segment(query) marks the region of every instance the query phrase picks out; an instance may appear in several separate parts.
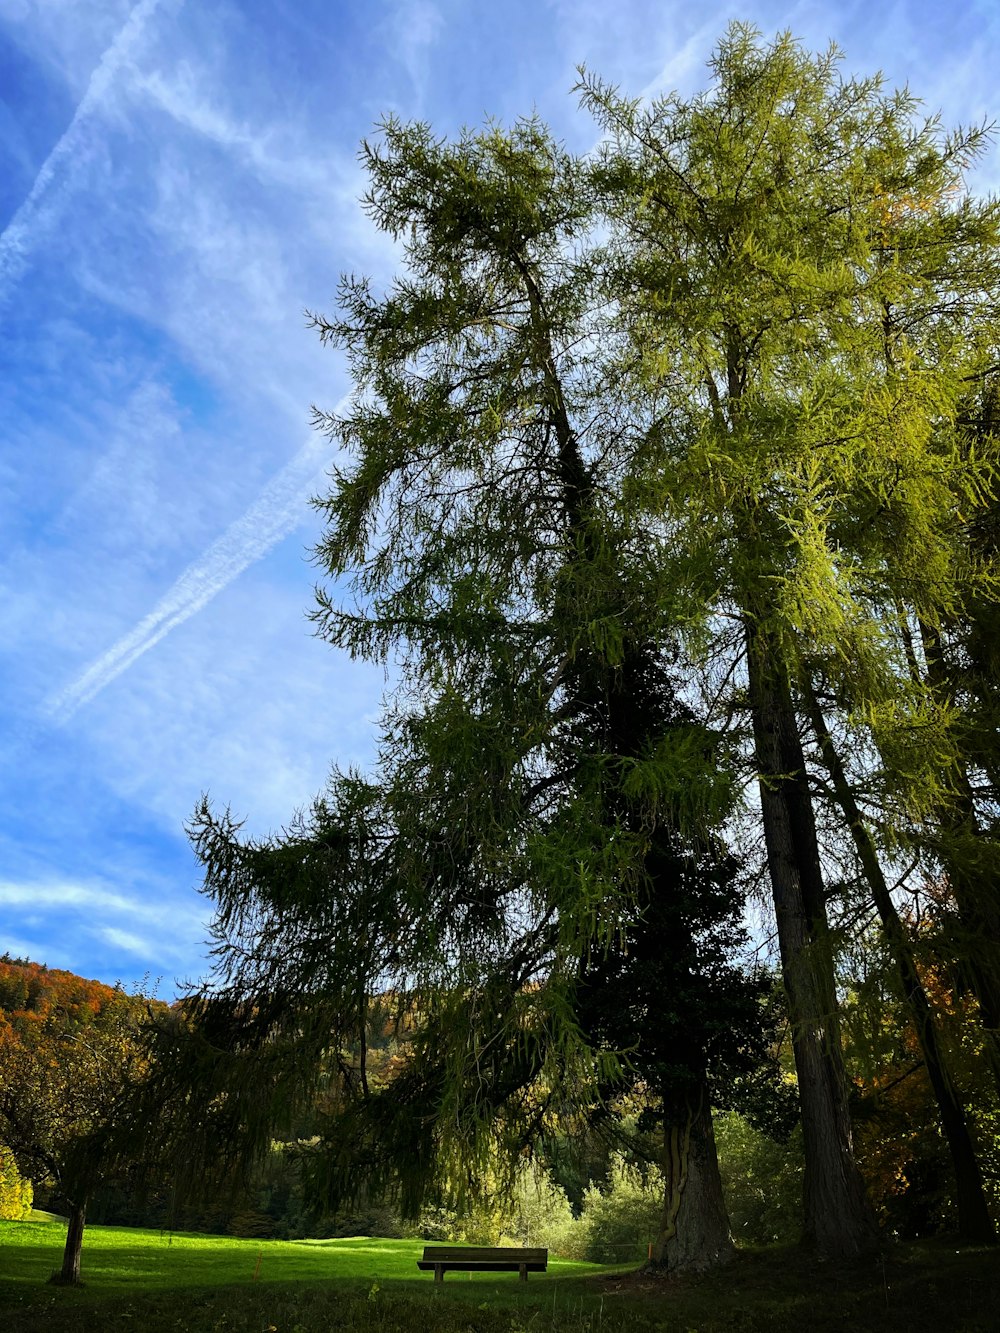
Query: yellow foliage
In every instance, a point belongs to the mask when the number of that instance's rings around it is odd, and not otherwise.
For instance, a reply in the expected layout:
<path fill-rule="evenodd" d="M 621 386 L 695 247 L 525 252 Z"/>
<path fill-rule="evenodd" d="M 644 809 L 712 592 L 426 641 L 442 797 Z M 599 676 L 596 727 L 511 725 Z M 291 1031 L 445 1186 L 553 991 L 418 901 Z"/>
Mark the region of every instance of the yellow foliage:
<path fill-rule="evenodd" d="M 33 1188 L 31 1182 L 20 1175 L 13 1155 L 8 1148 L 0 1144 L 0 1219 L 17 1221 L 26 1219 L 31 1214 L 33 1199 Z"/>

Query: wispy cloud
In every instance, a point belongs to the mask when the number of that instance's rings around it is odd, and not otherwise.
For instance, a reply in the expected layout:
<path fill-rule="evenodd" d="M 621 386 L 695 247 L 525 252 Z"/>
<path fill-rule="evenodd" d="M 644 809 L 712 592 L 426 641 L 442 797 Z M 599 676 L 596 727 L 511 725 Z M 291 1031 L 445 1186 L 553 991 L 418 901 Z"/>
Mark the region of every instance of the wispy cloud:
<path fill-rule="evenodd" d="M 52 967 L 70 969 L 73 960 L 67 952 L 52 944 L 51 939 L 33 939 L 26 936 L 3 935 L 0 939 L 0 946 L 6 954 L 15 959 L 32 960 L 45 959 L 47 966 Z"/>
<path fill-rule="evenodd" d="M 418 104 L 422 106 L 428 90 L 431 64 L 431 53 L 444 28 L 443 16 L 431 0 L 406 0 L 395 8 L 388 26 L 390 44 L 407 73 Z"/>
<path fill-rule="evenodd" d="M 154 941 L 140 936 L 133 932 L 125 931 L 115 927 L 103 927 L 100 932 L 101 936 L 109 943 L 118 948 L 145 960 L 155 958 L 162 950 L 162 941 Z"/>
<path fill-rule="evenodd" d="M 156 966 L 171 965 L 189 960 L 193 944 L 203 941 L 208 931 L 205 905 L 159 894 L 127 894 L 99 883 L 43 879 L 39 881 L 0 881 L 0 906 L 16 909 L 19 934 L 0 929 L 0 950 L 19 957 L 43 958 L 48 964 L 79 969 L 81 948 L 88 951 L 87 938 Z M 32 934 L 46 938 L 44 947 L 32 939 Z"/>
<path fill-rule="evenodd" d="M 122 895 L 111 891 L 75 883 L 61 881 L 37 884 L 37 883 L 0 882 L 0 903 L 9 906 L 97 906 L 119 910 L 128 910 L 131 905 L 128 899 Z"/>
<path fill-rule="evenodd" d="M 77 168 L 86 155 L 86 123 L 105 103 L 119 73 L 132 59 L 141 42 L 146 27 L 163 0 L 138 0 L 119 32 L 104 52 L 90 79 L 68 127 L 57 142 L 40 168 L 31 189 L 0 236 L 0 302 L 5 298 L 23 270 L 30 252 L 59 211 Z"/>
<path fill-rule="evenodd" d="M 305 518 L 305 502 L 316 490 L 329 461 L 328 444 L 318 436 L 310 440 L 260 494 L 255 502 L 197 559 L 186 568 L 155 608 L 48 703 L 50 715 L 63 722 L 177 627 L 199 611 L 253 563 L 261 558 Z M 349 401 L 345 396 L 334 410 L 339 413 Z"/>
<path fill-rule="evenodd" d="M 356 160 L 334 144 L 318 155 L 313 144 L 298 142 L 301 129 L 293 119 L 268 119 L 255 125 L 232 113 L 218 94 L 219 81 L 209 63 L 196 63 L 185 58 L 169 73 L 157 68 L 137 74 L 130 87 L 136 95 L 144 96 L 150 105 L 169 116 L 175 126 L 217 146 L 237 162 L 249 167 L 261 180 L 292 188 L 298 196 L 311 192 L 325 201 L 352 203 L 360 191 L 361 180 Z"/>
<path fill-rule="evenodd" d="M 176 916 L 176 906 L 165 904 L 160 898 L 155 901 L 132 896 L 100 885 L 59 879 L 34 882 L 0 881 L 0 905 L 27 910 L 55 908 L 115 914 L 157 923 Z"/>

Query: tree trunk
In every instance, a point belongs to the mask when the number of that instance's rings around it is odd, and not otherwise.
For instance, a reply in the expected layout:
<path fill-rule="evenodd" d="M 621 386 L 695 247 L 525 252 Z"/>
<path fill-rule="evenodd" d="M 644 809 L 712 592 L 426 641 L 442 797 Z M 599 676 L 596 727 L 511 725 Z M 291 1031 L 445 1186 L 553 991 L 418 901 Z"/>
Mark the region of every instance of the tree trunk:
<path fill-rule="evenodd" d="M 971 783 L 964 763 L 959 759 L 955 774 L 955 789 L 953 802 L 938 809 L 938 819 L 945 837 L 941 852 L 960 919 L 967 938 L 963 943 L 963 969 L 967 983 L 976 997 L 986 1040 L 986 1050 L 995 1082 L 1000 1092 L 1000 900 L 992 867 L 982 864 L 983 858 L 974 849 L 982 847 L 983 835 L 978 823 Z M 927 624 L 920 622 L 919 627 L 929 683 L 940 701 L 952 707 L 954 701 L 939 634 Z M 957 854 L 960 847 L 967 850 L 964 856 Z"/>
<path fill-rule="evenodd" d="M 841 760 L 827 728 L 818 700 L 807 684 L 807 703 L 810 716 L 838 800 L 847 822 L 891 951 L 938 1107 L 941 1125 L 948 1143 L 954 1169 L 960 1235 L 971 1241 L 985 1243 L 995 1241 L 996 1235 L 985 1198 L 981 1172 L 969 1131 L 964 1105 L 942 1054 L 931 1006 L 919 976 L 907 937 L 885 880 L 872 837 L 858 807 Z"/>
<path fill-rule="evenodd" d="M 834 974 L 814 816 L 787 669 L 780 649 L 759 619 L 748 615 L 745 620 L 750 697 L 765 839 L 785 988 L 787 993 L 801 1109 L 805 1159 L 803 1240 L 825 1257 L 847 1258 L 870 1252 L 877 1244 L 877 1228 L 854 1157 L 837 1011 Z"/>
<path fill-rule="evenodd" d="M 62 1265 L 58 1274 L 54 1275 L 52 1280 L 59 1285 L 80 1285 L 81 1250 L 85 1224 L 86 1205 L 70 1204 L 70 1214 Z"/>
<path fill-rule="evenodd" d="M 735 1254 L 720 1178 L 712 1117 L 706 1090 L 702 1089 L 696 1103 L 682 1123 L 665 1124 L 663 1162 L 665 1181 L 664 1206 L 660 1229 L 653 1247 L 651 1266 L 672 1272 L 705 1270 L 729 1262 Z"/>

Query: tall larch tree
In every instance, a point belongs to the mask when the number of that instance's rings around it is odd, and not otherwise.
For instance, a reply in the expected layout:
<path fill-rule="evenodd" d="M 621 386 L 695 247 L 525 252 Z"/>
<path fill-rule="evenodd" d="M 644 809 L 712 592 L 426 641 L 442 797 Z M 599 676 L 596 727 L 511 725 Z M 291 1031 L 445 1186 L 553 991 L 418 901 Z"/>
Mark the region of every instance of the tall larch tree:
<path fill-rule="evenodd" d="M 584 74 L 581 95 L 607 134 L 594 174 L 610 205 L 618 268 L 612 284 L 641 363 L 639 382 L 661 407 L 627 485 L 635 503 L 660 525 L 665 585 L 675 603 L 683 587 L 694 610 L 690 643 L 710 644 L 716 670 L 728 645 L 748 724 L 794 1046 L 804 1128 L 806 1235 L 826 1255 L 850 1255 L 871 1248 L 875 1232 L 852 1150 L 824 872 L 803 737 L 810 721 L 801 686 L 822 662 L 845 710 L 895 723 L 895 740 L 927 703 L 914 698 L 894 622 L 899 604 L 936 624 L 955 593 L 955 511 L 960 496 L 975 504 L 989 483 L 977 460 L 946 444 L 946 428 L 992 337 L 996 296 L 996 207 L 969 201 L 961 187 L 963 169 L 985 144 L 983 131 L 942 133 L 934 121 L 921 121 L 909 93 L 886 93 L 879 78 L 843 79 L 837 50 L 810 56 L 786 33 L 767 45 L 753 28 L 736 24 L 711 59 L 712 86 L 689 102 L 673 94 L 643 106 Z"/>
<path fill-rule="evenodd" d="M 594 205 L 587 172 L 534 121 L 443 142 L 422 127 L 390 123 L 366 151 L 373 219 L 405 247 L 404 271 L 381 297 L 363 279 L 344 282 L 339 316 L 315 321 L 323 338 L 348 350 L 357 390 L 353 411 L 317 422 L 342 446 L 345 459 L 321 508 L 330 523 L 318 556 L 339 590 L 322 594 L 317 622 L 326 639 L 356 655 L 394 660 L 401 679 L 385 721 L 378 774 L 371 785 L 339 776 L 299 838 L 245 846 L 230 822 L 203 808 L 193 830 L 220 913 L 220 990 L 204 998 L 202 1032 L 253 1011 L 257 1034 L 271 1042 L 284 997 L 299 1071 L 303 1070 L 302 1009 L 314 994 L 330 1030 L 346 1033 L 373 987 L 388 988 L 420 1013 L 410 1066 L 381 1094 L 366 1085 L 362 1058 L 343 1112 L 324 1145 L 327 1186 L 399 1184 L 410 1209 L 436 1181 L 463 1178 L 490 1158 L 512 1168 L 565 1106 L 578 1112 L 632 1084 L 628 1061 L 648 1079 L 668 1187 L 654 1261 L 675 1268 L 722 1263 L 733 1253 L 712 1136 L 711 1097 L 760 1053 L 757 987 L 730 958 L 742 907 L 732 862 L 714 833 L 731 797 L 714 738 L 677 697 L 646 535 L 622 507 L 619 482 L 644 417 L 622 394 L 617 339 L 596 284 L 600 251 L 592 233 Z M 271 941 L 302 938 L 305 969 L 266 961 Z M 662 988 L 640 984 L 621 952 L 624 944 L 658 965 Z M 317 939 L 328 932 L 353 942 L 351 971 L 325 958 Z M 618 997 L 615 1018 L 594 999 L 600 991 Z"/>

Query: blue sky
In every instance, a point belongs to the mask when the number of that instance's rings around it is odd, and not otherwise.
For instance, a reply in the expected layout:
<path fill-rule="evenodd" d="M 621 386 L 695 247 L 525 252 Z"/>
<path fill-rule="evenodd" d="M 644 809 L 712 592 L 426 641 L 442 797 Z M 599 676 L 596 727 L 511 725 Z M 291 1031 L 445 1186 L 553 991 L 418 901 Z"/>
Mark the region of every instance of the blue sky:
<path fill-rule="evenodd" d="M 953 123 L 999 118 L 1000 6 L 993 0 L 924 3 L 680 4 L 670 0 L 265 0 L 0 0 L 0 949 L 109 981 L 157 980 L 162 997 L 204 972 L 207 907 L 183 827 L 202 791 L 235 810 L 255 833 L 279 827 L 323 785 L 330 764 L 368 764 L 384 680 L 380 668 L 350 662 L 314 638 L 305 619 L 316 574 L 307 556 L 321 529 L 306 500 L 321 489 L 332 448 L 308 429 L 310 404 L 333 407 L 350 388 L 343 363 L 305 328 L 303 309 L 330 310 L 341 271 L 391 274 L 395 254 L 361 212 L 357 144 L 383 113 L 429 120 L 441 133 L 537 110 L 573 148 L 587 149 L 595 135 L 569 92 L 581 61 L 634 95 L 703 86 L 706 60 L 730 18 L 751 19 L 768 35 L 787 27 L 815 50 L 837 41 L 849 72 L 883 71 Z M 1000 187 L 996 150 L 974 179 L 981 192 Z"/>

